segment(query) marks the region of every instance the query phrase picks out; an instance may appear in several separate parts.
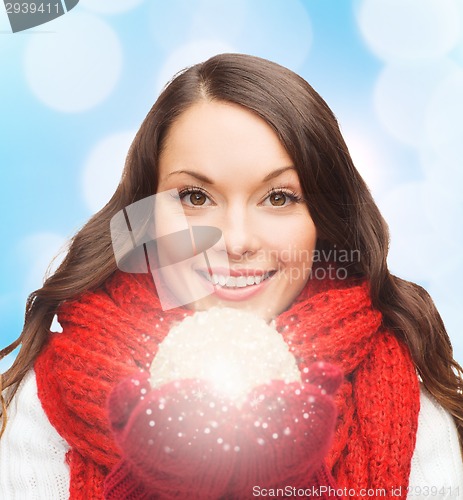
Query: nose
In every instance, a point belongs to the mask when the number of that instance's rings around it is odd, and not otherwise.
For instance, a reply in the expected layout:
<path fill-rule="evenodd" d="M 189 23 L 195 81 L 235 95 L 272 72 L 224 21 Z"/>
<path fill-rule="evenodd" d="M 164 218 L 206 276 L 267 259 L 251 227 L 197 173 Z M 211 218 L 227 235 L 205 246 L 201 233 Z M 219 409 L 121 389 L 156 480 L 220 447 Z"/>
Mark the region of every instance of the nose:
<path fill-rule="evenodd" d="M 251 213 L 245 207 L 236 205 L 229 207 L 223 214 L 221 222 L 219 226 L 222 231 L 225 244 L 225 249 L 229 259 L 233 262 L 241 259 L 245 256 L 250 256 L 256 253 L 260 245 L 259 241 L 257 222 Z"/>

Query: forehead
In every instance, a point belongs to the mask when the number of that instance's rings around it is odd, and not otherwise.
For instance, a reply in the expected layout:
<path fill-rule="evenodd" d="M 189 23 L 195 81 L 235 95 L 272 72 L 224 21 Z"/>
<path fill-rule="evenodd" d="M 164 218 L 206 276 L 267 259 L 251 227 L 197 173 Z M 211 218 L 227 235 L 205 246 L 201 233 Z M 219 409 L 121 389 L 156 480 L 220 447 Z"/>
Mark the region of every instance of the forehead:
<path fill-rule="evenodd" d="M 182 113 L 172 125 L 165 139 L 159 167 L 161 177 L 177 169 L 195 169 L 207 174 L 219 175 L 221 171 L 235 171 L 239 174 L 246 173 L 246 177 L 255 174 L 263 177 L 275 169 L 292 165 L 292 161 L 273 129 L 261 118 L 254 113 L 238 105 L 223 102 L 202 100 L 196 103 Z"/>

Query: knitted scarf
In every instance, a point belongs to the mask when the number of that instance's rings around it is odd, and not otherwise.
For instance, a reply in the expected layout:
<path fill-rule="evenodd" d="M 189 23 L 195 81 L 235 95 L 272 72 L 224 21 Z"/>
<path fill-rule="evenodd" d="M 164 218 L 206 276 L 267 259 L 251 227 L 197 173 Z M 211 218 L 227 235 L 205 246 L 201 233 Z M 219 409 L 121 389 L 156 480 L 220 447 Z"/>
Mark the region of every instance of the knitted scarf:
<path fill-rule="evenodd" d="M 345 376 L 336 398 L 339 414 L 334 443 L 326 460 L 340 489 L 344 490 L 345 498 L 360 498 L 361 488 L 384 488 L 389 498 L 391 488 L 402 487 L 402 496 L 396 497 L 405 499 L 416 435 L 419 406 L 419 386 L 413 363 L 407 348 L 389 331 L 382 326 L 381 314 L 372 307 L 367 283 L 357 280 L 311 280 L 295 303 L 276 319 L 276 326 L 300 363 L 306 364 L 318 359 L 337 364 L 343 369 Z M 102 286 L 60 306 L 57 316 L 64 332 L 51 334 L 35 365 L 39 398 L 51 423 L 71 447 L 66 457 L 70 468 L 70 499 L 102 499 L 105 475 L 119 462 L 120 455 L 109 428 L 106 401 L 114 386 L 136 369 L 149 367 L 160 343 L 174 322 L 179 321 L 192 312 L 180 308 L 163 312 L 150 276 L 128 274 L 117 271 Z"/>

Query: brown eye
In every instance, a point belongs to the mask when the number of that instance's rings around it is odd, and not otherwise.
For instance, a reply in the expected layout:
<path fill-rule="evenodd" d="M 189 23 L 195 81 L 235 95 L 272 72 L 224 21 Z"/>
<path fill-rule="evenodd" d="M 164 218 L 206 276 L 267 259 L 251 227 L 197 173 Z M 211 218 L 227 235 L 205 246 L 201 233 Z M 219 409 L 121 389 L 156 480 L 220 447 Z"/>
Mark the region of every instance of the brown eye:
<path fill-rule="evenodd" d="M 189 199 L 190 197 L 190 203 L 195 206 L 200 206 L 205 204 L 207 200 L 207 198 L 204 193 L 199 192 L 195 192 L 190 194 Z"/>
<path fill-rule="evenodd" d="M 193 187 L 187 187 L 179 192 L 179 197 L 182 203 L 185 207 L 194 208 L 200 208 L 207 207 L 213 205 L 212 201 L 208 194 L 198 187 L 199 188 Z"/>
<path fill-rule="evenodd" d="M 280 192 L 275 192 L 277 193 L 273 193 L 269 196 L 269 200 L 272 206 L 282 206 L 286 204 L 287 198 L 285 194 Z"/>

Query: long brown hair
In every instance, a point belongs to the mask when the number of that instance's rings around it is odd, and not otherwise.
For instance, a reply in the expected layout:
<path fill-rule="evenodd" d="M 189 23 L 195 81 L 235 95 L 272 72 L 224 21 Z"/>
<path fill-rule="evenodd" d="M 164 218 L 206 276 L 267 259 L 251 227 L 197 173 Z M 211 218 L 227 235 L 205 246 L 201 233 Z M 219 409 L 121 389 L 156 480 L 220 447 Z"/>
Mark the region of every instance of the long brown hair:
<path fill-rule="evenodd" d="M 391 329 L 408 345 L 419 375 L 428 390 L 455 418 L 461 442 L 463 442 L 463 421 L 462 368 L 453 358 L 452 347 L 442 321 L 430 297 L 424 289 L 390 274 L 386 261 L 389 238 L 388 229 L 366 185 L 354 166 L 334 115 L 325 102 L 304 79 L 287 69 L 269 61 L 241 54 L 221 54 L 190 68 L 176 76 L 162 93 L 147 115 L 129 150 L 124 171 L 118 188 L 106 206 L 89 220 L 73 238 L 65 259 L 53 275 L 47 278 L 43 286 L 30 295 L 27 302 L 24 328 L 19 338 L 0 352 L 1 359 L 21 344 L 20 351 L 10 369 L 3 374 L 1 381 L 4 388 L 10 387 L 5 407 L 47 340 L 51 323 L 60 303 L 101 285 L 116 269 L 109 229 L 111 218 L 121 209 L 156 192 L 158 181 L 158 160 L 169 127 L 183 111 L 200 99 L 215 100 L 237 104 L 257 114 L 273 128 L 296 166 L 309 210 L 319 233 L 318 249 L 342 249 L 361 257 L 348 268 L 350 273 L 367 277 L 371 284 L 371 294 L 374 305 L 382 312 L 385 325 Z"/>

